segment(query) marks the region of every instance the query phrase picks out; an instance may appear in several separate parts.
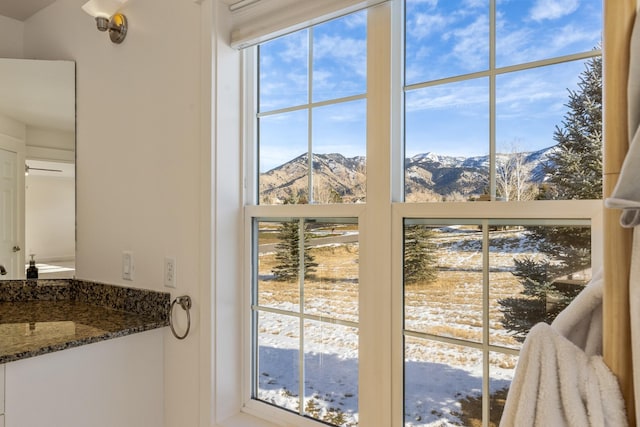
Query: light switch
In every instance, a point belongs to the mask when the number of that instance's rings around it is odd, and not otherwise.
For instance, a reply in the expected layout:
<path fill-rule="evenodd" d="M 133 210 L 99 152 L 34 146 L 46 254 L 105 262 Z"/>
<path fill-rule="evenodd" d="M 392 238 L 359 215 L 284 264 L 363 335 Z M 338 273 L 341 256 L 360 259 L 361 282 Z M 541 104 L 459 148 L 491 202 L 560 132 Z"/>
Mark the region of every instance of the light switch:
<path fill-rule="evenodd" d="M 134 275 L 134 271 L 133 254 L 131 251 L 124 251 L 122 254 L 122 278 L 126 280 L 133 280 Z"/>

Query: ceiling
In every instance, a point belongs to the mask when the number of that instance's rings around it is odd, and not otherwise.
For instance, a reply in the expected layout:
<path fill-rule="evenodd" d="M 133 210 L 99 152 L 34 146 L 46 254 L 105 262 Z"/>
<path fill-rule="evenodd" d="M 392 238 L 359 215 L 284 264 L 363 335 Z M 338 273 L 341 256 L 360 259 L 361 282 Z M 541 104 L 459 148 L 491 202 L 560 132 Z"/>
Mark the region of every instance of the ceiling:
<path fill-rule="evenodd" d="M 73 132 L 75 128 L 75 77 L 74 73 L 75 63 L 67 61 L 19 60 L 0 58 L 0 115 L 4 115 L 30 126 Z"/>
<path fill-rule="evenodd" d="M 12 18 L 20 21 L 24 21 L 37 12 L 55 2 L 57 0 L 0 0 L 0 15 Z M 242 2 L 242 0 L 221 0 L 228 5 Z"/>
<path fill-rule="evenodd" d="M 0 15 L 12 18 L 20 21 L 24 21 L 37 12 L 55 2 L 57 0 L 0 0 Z"/>

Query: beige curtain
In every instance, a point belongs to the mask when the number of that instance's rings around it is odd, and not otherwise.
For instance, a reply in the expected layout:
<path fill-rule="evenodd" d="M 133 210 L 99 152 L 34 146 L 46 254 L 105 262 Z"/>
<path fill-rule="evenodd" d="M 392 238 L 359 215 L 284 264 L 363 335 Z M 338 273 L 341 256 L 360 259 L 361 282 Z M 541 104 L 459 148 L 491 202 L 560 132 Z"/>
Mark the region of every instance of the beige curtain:
<path fill-rule="evenodd" d="M 636 419 L 633 378 L 633 367 L 631 349 L 631 331 L 629 297 L 629 284 L 632 244 L 632 229 L 621 228 L 620 221 L 621 210 L 606 209 L 604 215 L 604 270 L 605 284 L 603 302 L 603 340 L 604 360 L 617 377 L 626 403 L 630 426 L 636 426 Z M 627 85 L 629 74 L 629 46 L 637 8 L 636 0 L 604 0 L 604 126 L 604 198 L 611 195 L 620 175 L 621 168 L 629 146 L 629 137 L 627 115 Z"/>

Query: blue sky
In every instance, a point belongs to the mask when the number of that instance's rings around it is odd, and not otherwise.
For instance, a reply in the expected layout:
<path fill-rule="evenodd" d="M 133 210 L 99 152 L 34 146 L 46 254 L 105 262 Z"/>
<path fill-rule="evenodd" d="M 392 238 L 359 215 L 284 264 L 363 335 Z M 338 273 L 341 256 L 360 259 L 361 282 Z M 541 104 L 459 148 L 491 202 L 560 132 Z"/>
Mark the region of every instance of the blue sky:
<path fill-rule="evenodd" d="M 311 95 L 308 89 L 309 29 L 266 43 L 260 47 L 260 111 L 264 112 L 342 97 L 364 94 L 366 89 L 366 11 L 319 25 L 313 31 Z M 407 0 L 405 83 L 409 85 L 487 70 L 489 66 L 489 0 Z M 496 9 L 496 68 L 591 50 L 601 42 L 601 0 L 497 0 Z M 489 152 L 489 77 L 406 91 L 406 156 L 427 152 L 450 155 L 483 155 Z M 498 75 L 496 79 L 496 142 L 499 151 L 531 151 L 553 145 L 553 130 L 561 121 L 566 110 L 567 88 L 576 89 L 579 74 L 586 67 L 583 60 L 541 68 Z M 305 110 L 274 115 L 263 118 L 260 123 L 260 170 L 264 172 L 306 152 L 310 134 L 314 153 L 339 152 L 348 157 L 365 154 L 366 99 L 346 103 L 316 108 L 310 114 Z"/>

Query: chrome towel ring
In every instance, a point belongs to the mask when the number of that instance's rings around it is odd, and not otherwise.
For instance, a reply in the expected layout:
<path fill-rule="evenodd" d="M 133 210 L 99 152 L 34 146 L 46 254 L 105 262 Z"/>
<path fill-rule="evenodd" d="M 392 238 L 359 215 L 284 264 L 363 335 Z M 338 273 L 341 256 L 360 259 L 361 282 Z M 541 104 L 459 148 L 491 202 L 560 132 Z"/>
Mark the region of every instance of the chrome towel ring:
<path fill-rule="evenodd" d="M 171 331 L 176 338 L 180 340 L 184 339 L 188 335 L 190 328 L 191 321 L 190 316 L 190 309 L 192 306 L 192 302 L 190 296 L 184 295 L 175 298 L 172 302 L 170 307 L 169 324 Z M 176 303 L 180 305 L 186 312 L 187 316 L 187 326 L 186 330 L 183 335 L 178 335 L 174 329 L 173 320 L 173 308 Z"/>

